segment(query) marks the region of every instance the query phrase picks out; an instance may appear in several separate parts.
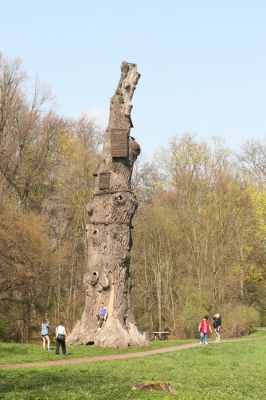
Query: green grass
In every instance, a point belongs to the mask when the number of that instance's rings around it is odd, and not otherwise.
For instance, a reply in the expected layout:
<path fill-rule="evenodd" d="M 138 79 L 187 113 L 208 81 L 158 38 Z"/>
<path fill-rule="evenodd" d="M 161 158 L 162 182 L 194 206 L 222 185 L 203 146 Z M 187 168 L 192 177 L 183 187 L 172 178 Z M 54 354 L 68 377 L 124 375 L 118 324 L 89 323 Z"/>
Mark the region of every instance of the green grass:
<path fill-rule="evenodd" d="M 37 344 L 27 344 L 5 343 L 0 343 L 0 364 L 11 364 L 35 361 L 49 361 L 66 357 L 69 358 L 93 356 L 112 354 L 118 354 L 122 353 L 152 350 L 157 348 L 173 346 L 186 343 L 193 342 L 193 340 L 158 340 L 150 342 L 149 346 L 124 349 L 113 349 L 101 348 L 93 346 L 67 346 L 67 356 L 60 355 L 59 357 L 55 357 L 55 344 L 52 344 L 52 351 L 43 350 L 41 341 Z"/>
<path fill-rule="evenodd" d="M 93 346 L 67 346 L 67 356 L 63 356 L 61 353 L 59 357 L 55 357 L 55 343 L 52 341 L 52 351 L 43 350 L 41 339 L 37 339 L 31 344 L 5 343 L 0 343 L 0 364 L 13 364 L 37 361 L 52 361 L 56 359 L 81 357 L 98 356 L 102 355 L 126 353 L 151 350 L 164 347 L 168 347 L 198 341 L 196 340 L 182 340 L 178 339 L 162 340 L 157 340 L 150 342 L 148 346 L 123 349 L 100 348 Z M 266 331 L 261 328 L 257 328 L 257 330 L 247 337 L 254 338 L 266 337 Z M 214 336 L 212 336 L 210 340 L 214 340 Z M 242 337 L 242 339 L 246 339 L 246 337 Z"/>
<path fill-rule="evenodd" d="M 150 356 L 138 359 L 120 360 L 70 366 L 31 368 L 14 370 L 8 369 L 0 371 L 0 400 L 44 400 L 48 399 L 65 400 L 80 400 L 91 399 L 95 400 L 132 399 L 196 400 L 200 399 L 209 400 L 259 400 L 265 398 L 266 388 L 265 378 L 266 374 L 266 339 L 259 338 L 237 342 L 213 344 L 192 349 Z M 174 391 L 173 393 L 164 393 L 155 391 L 147 392 L 142 390 L 132 391 L 132 386 L 143 381 L 152 381 L 169 382 Z"/>

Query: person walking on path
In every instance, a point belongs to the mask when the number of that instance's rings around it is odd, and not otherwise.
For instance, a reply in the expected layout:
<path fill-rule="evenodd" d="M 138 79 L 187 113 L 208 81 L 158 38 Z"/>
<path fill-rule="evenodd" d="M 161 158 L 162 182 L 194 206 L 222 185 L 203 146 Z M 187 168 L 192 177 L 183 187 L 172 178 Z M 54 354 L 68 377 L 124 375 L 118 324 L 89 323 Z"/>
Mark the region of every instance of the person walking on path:
<path fill-rule="evenodd" d="M 62 347 L 62 351 L 65 356 L 66 352 L 66 346 L 65 342 L 66 336 L 66 331 L 62 321 L 61 320 L 59 324 L 56 328 L 56 355 L 59 355 L 60 346 Z"/>
<path fill-rule="evenodd" d="M 216 337 L 215 341 L 218 343 L 221 341 L 221 333 L 220 335 L 221 327 L 221 315 L 218 313 L 213 316 L 213 326 Z"/>
<path fill-rule="evenodd" d="M 208 316 L 204 316 L 204 317 L 200 322 L 199 327 L 200 339 L 200 343 L 203 344 L 207 345 L 208 343 L 208 334 L 212 332 L 212 329 L 210 325 L 208 320 Z"/>
<path fill-rule="evenodd" d="M 49 323 L 48 319 L 44 318 L 41 325 L 41 334 L 43 342 L 43 349 L 45 350 L 47 344 L 47 349 L 48 351 L 52 350 L 50 348 L 49 328 Z"/>

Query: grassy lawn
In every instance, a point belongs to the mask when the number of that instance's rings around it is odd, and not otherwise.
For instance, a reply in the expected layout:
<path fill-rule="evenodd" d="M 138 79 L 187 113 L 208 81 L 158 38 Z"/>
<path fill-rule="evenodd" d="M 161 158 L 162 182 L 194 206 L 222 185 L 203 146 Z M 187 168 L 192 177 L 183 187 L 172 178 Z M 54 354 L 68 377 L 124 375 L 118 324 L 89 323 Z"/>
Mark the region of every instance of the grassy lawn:
<path fill-rule="evenodd" d="M 63 400 L 90 399 L 97 400 L 126 399 L 162 399 L 197 400 L 203 398 L 207 400 L 235 400 L 264 399 L 266 391 L 266 338 L 258 338 L 251 340 L 229 343 L 213 344 L 182 351 L 150 356 L 140 359 L 108 361 L 104 362 L 71 366 L 32 368 L 13 370 L 0 370 L 0 400 L 39 400 L 52 399 Z M 157 391 L 147 392 L 143 390 L 131 391 L 132 386 L 143 381 L 155 381 L 168 382 L 173 389 L 174 393 L 165 393 Z"/>
<path fill-rule="evenodd" d="M 55 356 L 55 342 L 52 343 L 52 351 L 43 350 L 41 338 L 36 338 L 33 344 L 2 343 L 0 341 L 0 364 L 13 364 L 37 361 L 52 361 L 56 359 L 60 359 L 65 357 L 69 358 L 93 356 L 136 352 L 141 351 L 153 350 L 158 348 L 175 346 L 187 343 L 198 342 L 196 339 L 188 340 L 173 339 L 167 340 L 157 340 L 150 342 L 148 346 L 123 349 L 117 349 L 99 348 L 92 346 L 67 346 L 67 357 L 60 354 L 59 358 Z M 253 338 L 266 337 L 266 331 L 262 328 L 258 328 L 253 334 L 249 335 L 249 338 Z M 209 339 L 214 341 L 214 335 Z M 241 339 L 246 339 L 246 336 Z"/>
<path fill-rule="evenodd" d="M 55 357 L 55 343 L 52 344 L 52 351 L 43 350 L 41 341 L 37 344 L 28 344 L 6 343 L 0 343 L 0 364 L 11 364 L 35 361 L 50 361 L 66 357 L 69 358 L 82 357 L 122 353 L 152 350 L 158 348 L 174 346 L 191 342 L 195 342 L 195 340 L 158 340 L 150 342 L 149 346 L 124 349 L 113 349 L 99 348 L 92 346 L 67 346 L 67 356 L 60 355 L 59 357 Z"/>

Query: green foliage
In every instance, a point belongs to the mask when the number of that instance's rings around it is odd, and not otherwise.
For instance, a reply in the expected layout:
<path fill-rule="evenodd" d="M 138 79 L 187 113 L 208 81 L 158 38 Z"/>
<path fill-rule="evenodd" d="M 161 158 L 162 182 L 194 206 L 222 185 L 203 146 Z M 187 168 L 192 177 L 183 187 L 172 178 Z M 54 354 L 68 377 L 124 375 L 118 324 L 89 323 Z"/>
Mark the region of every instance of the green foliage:
<path fill-rule="evenodd" d="M 47 300 L 46 293 L 50 283 L 50 269 L 53 263 L 52 243 L 48 235 L 47 228 L 47 220 L 44 216 L 38 215 L 32 212 L 25 212 L 14 204 L 10 203 L 9 205 L 5 205 L 0 213 L 0 266 L 1 276 L 0 281 L 1 285 L 0 310 L 2 317 L 3 324 L 9 327 L 8 332 L 13 339 L 19 337 L 23 340 L 28 340 L 32 334 L 31 330 L 31 326 L 35 318 L 37 310 L 44 310 Z"/>
<path fill-rule="evenodd" d="M 135 306 L 137 320 L 142 328 L 144 321 L 156 330 L 160 324 L 169 328 L 171 332 L 180 336 L 194 337 L 198 320 L 204 314 L 218 311 L 230 305 L 249 304 L 256 308 L 264 319 L 266 301 L 265 296 L 265 232 L 264 225 L 266 210 L 264 206 L 265 191 L 239 177 L 236 166 L 232 164 L 230 153 L 217 142 L 212 151 L 205 143 L 201 143 L 191 136 L 187 135 L 172 140 L 166 150 L 159 155 L 156 176 L 160 175 L 164 185 L 162 189 L 155 192 L 149 203 L 144 200 L 135 219 L 134 242 L 132 258 L 132 270 L 137 283 L 133 293 L 133 302 Z"/>
<path fill-rule="evenodd" d="M 0 320 L 0 340 L 7 340 L 10 335 L 10 330 L 8 326 L 6 321 L 2 320 Z"/>
<path fill-rule="evenodd" d="M 178 317 L 178 335 L 182 337 L 189 337 L 193 338 L 198 337 L 198 326 L 204 315 L 208 315 L 208 312 L 206 308 L 206 304 L 208 304 L 208 293 L 200 291 L 188 282 L 183 283 L 184 288 L 182 291 L 182 297 L 184 300 L 184 304 L 182 304 L 180 313 Z"/>
<path fill-rule="evenodd" d="M 230 337 L 237 337 L 249 333 L 253 331 L 255 327 L 259 326 L 260 322 L 260 316 L 258 311 L 252 307 L 243 305 L 238 305 L 236 306 L 228 307 L 225 311 L 223 318 L 222 328 L 223 336 Z"/>

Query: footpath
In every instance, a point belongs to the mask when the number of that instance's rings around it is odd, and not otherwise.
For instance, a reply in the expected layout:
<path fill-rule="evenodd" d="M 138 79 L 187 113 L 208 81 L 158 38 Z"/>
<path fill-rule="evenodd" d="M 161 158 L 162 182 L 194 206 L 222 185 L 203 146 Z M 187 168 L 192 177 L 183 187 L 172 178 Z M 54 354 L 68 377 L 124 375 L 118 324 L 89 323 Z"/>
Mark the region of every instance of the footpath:
<path fill-rule="evenodd" d="M 136 358 L 144 357 L 162 353 L 173 352 L 189 349 L 201 346 L 199 342 L 195 343 L 190 343 L 182 345 L 174 346 L 151 350 L 133 353 L 114 354 L 101 356 L 81 357 L 68 359 L 66 358 L 58 360 L 50 361 L 41 361 L 31 362 L 16 364 L 12 364 L 0 365 L 0 369 L 9 369 L 30 368 L 52 366 L 77 365 L 76 364 L 97 362 L 115 360 L 120 360 Z M 217 344 L 214 342 L 209 342 L 209 345 L 221 345 L 225 342 L 230 342 L 251 340 L 262 339 L 260 338 L 244 338 L 240 339 L 231 339 L 225 340 L 221 343 Z"/>

